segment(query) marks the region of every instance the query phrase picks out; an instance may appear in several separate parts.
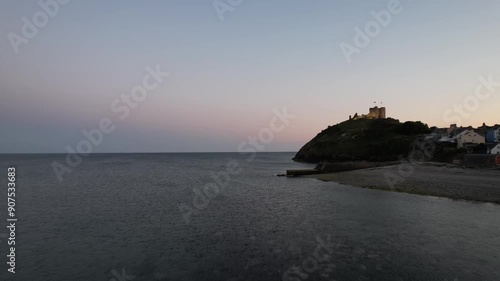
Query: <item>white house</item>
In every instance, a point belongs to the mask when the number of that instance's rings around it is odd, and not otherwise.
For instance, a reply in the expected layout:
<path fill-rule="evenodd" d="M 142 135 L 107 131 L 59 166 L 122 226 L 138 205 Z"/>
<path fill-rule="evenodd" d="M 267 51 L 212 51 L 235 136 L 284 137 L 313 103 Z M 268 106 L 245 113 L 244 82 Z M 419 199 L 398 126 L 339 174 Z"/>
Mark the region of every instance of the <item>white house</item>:
<path fill-rule="evenodd" d="M 456 136 L 457 143 L 457 147 L 460 148 L 464 147 L 466 143 L 477 144 L 485 143 L 485 138 L 484 136 L 477 133 L 472 130 L 469 129 L 462 132 Z"/>
<path fill-rule="evenodd" d="M 490 153 L 493 154 L 500 154 L 500 144 L 497 144 L 496 146 L 491 149 Z"/>
<path fill-rule="evenodd" d="M 440 142 L 449 142 L 454 143 L 457 141 L 455 140 L 457 139 L 446 136 L 443 136 L 437 141 Z"/>

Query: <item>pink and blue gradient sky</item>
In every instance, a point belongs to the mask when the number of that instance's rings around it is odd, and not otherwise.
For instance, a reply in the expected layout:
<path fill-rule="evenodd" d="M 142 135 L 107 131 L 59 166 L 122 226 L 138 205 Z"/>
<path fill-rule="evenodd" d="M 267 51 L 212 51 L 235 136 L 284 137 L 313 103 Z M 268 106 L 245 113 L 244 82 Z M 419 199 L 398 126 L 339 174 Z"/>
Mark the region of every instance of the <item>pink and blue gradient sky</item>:
<path fill-rule="evenodd" d="M 295 151 L 326 127 L 343 121 L 356 112 L 365 113 L 374 101 L 382 101 L 387 108 L 388 115 L 402 121 L 419 120 L 435 126 L 448 126 L 450 122 L 442 117 L 445 111 L 474 93 L 479 77 L 492 74 L 495 81 L 500 81 L 500 2 L 495 0 L 473 1 L 400 1 L 403 9 L 360 54 L 347 63 L 338 44 L 344 41 L 352 45 L 355 25 L 362 28 L 372 19 L 369 11 L 386 9 L 388 0 L 357 1 L 279 1 L 245 0 L 220 21 L 211 0 L 195 1 L 180 0 L 166 1 L 73 1 L 62 7 L 57 15 L 15 54 L 7 37 L 8 32 L 21 33 L 22 17 L 30 17 L 41 8 L 36 1 L 21 1 L 1 1 L 0 6 L 0 153 L 19 152 L 65 152 L 65 145 L 73 146 L 83 138 L 80 130 L 97 128 L 100 118 L 114 116 L 109 107 L 113 100 L 141 83 L 147 65 L 160 65 L 162 70 L 171 73 L 170 77 L 124 120 L 116 123 L 116 131 L 107 136 L 95 152 L 163 152 L 236 151 L 238 144 L 267 127 L 274 108 L 288 107 L 288 112 L 298 116 L 266 147 L 266 151 Z M 499 124 L 500 87 L 459 125 Z"/>

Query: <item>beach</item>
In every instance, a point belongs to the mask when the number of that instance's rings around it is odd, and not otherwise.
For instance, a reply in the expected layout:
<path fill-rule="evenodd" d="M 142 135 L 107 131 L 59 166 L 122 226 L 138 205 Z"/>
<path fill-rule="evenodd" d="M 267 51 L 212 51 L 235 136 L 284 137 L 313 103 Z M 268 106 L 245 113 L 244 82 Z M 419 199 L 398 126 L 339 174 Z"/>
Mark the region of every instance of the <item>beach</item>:
<path fill-rule="evenodd" d="M 500 169 L 479 169 L 463 168 L 458 166 L 447 164 L 430 162 L 411 165 L 412 169 L 406 165 L 397 165 L 333 173 L 312 175 L 306 176 L 310 178 L 315 178 L 324 181 L 333 181 L 342 184 L 365 188 L 375 189 L 433 196 L 444 197 L 452 199 L 459 199 L 500 204 Z M 393 188 L 391 188 L 390 182 L 394 182 Z"/>

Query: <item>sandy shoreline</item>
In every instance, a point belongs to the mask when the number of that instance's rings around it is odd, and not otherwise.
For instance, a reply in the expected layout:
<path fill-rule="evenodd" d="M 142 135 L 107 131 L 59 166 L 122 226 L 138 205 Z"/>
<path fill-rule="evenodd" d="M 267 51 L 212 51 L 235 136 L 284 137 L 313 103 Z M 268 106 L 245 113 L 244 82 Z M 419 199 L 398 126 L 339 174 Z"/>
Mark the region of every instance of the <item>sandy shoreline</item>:
<path fill-rule="evenodd" d="M 412 166 L 415 168 L 413 173 L 406 173 L 409 171 L 398 165 L 325 174 L 310 175 L 306 177 L 319 179 L 325 181 L 333 181 L 343 184 L 366 188 L 376 189 L 442 197 L 500 204 L 500 169 L 476 169 L 462 168 L 457 166 L 438 163 L 422 163 L 422 164 Z M 395 182 L 392 189 L 386 177 L 388 177 Z"/>

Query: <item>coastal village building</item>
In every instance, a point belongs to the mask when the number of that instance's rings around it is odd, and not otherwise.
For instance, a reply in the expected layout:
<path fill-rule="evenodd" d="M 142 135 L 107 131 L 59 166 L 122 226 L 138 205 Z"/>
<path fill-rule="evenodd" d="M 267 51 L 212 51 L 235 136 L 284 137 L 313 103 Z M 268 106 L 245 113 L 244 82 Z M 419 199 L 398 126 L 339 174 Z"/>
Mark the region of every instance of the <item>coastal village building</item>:
<path fill-rule="evenodd" d="M 438 142 L 443 142 L 456 143 L 456 139 L 452 137 L 450 137 L 447 135 L 442 135 L 440 139 L 439 138 Z"/>
<path fill-rule="evenodd" d="M 467 129 L 455 136 L 458 148 L 463 148 L 467 144 L 484 144 L 485 142 L 485 138 L 484 136 L 477 133 L 470 129 Z"/>
<path fill-rule="evenodd" d="M 457 125 L 455 124 L 451 124 L 449 128 L 447 130 L 447 135 L 451 135 L 457 128 Z"/>
<path fill-rule="evenodd" d="M 432 140 L 436 142 L 440 142 L 443 136 L 446 135 L 447 135 L 447 129 L 445 128 L 435 128 L 431 133 L 430 135 L 427 135 L 425 139 L 430 140 Z"/>
<path fill-rule="evenodd" d="M 472 130 L 472 127 L 465 128 L 461 127 L 457 127 L 457 125 L 455 124 L 451 124 L 449 128 L 437 131 L 442 133 L 441 134 L 441 135 L 438 141 L 438 142 L 442 142 L 457 143 L 457 137 L 462 133 L 467 130 Z"/>
<path fill-rule="evenodd" d="M 378 107 L 376 106 L 372 108 L 369 108 L 369 113 L 367 114 L 358 115 L 356 112 L 354 116 L 349 116 L 349 120 L 354 119 L 352 120 L 361 119 L 385 119 L 386 117 L 386 108 L 384 107 Z"/>
<path fill-rule="evenodd" d="M 497 144 L 496 146 L 491 149 L 490 153 L 493 154 L 500 154 L 500 144 Z"/>
<path fill-rule="evenodd" d="M 493 128 L 489 130 L 488 131 L 486 134 L 486 141 L 489 143 L 500 143 L 500 127 L 496 127 L 498 128 Z"/>

